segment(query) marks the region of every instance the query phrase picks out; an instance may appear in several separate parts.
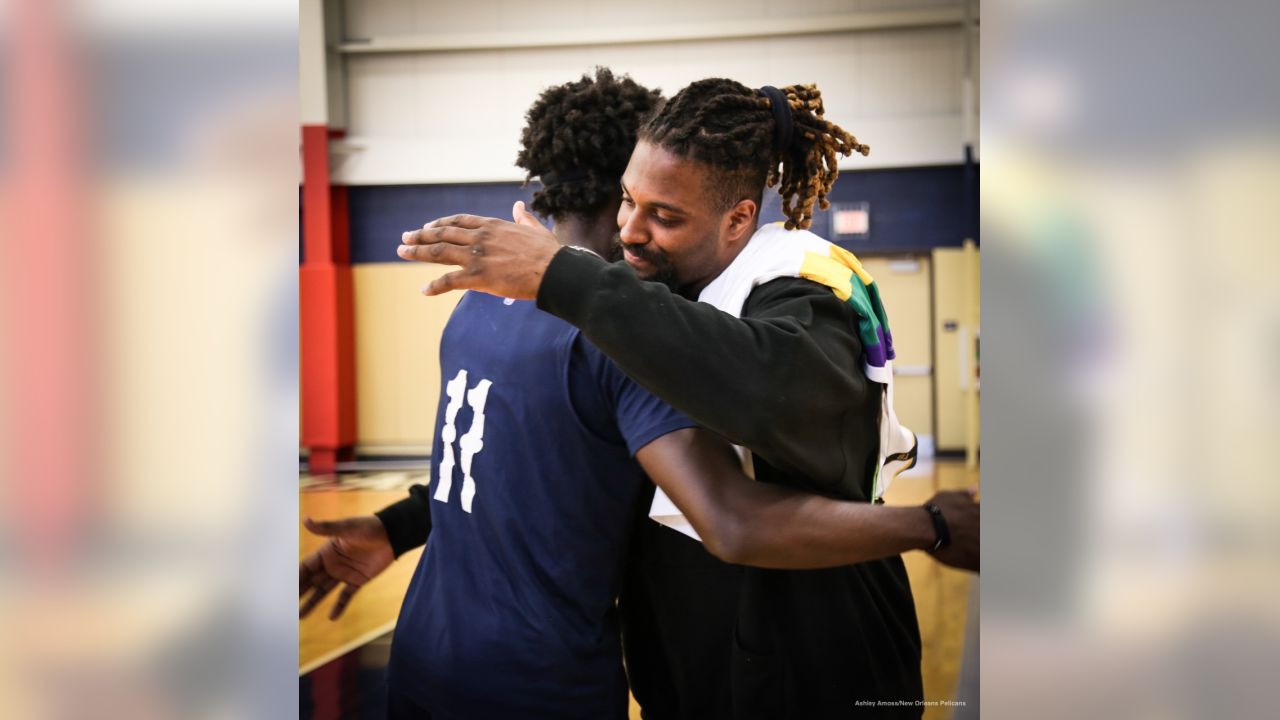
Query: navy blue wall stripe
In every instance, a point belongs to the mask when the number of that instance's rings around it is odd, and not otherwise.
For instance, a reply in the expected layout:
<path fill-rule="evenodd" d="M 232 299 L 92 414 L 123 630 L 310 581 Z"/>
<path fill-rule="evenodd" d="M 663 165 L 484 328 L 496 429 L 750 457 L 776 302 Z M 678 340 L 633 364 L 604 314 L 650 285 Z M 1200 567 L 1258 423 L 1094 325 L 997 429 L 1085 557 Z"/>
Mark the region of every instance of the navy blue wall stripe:
<path fill-rule="evenodd" d="M 963 165 L 935 167 L 875 170 L 843 173 L 833 189 L 831 202 L 869 202 L 870 211 L 870 238 L 843 244 L 856 252 L 918 252 L 941 246 L 960 246 L 966 222 L 964 171 Z M 349 187 L 351 253 L 352 263 L 400 262 L 395 253 L 402 232 L 417 228 L 436 218 L 461 212 L 509 219 L 512 204 L 518 200 L 530 201 L 536 185 L 521 188 L 519 183 L 389 186 L 355 186 Z M 779 196 L 768 190 L 762 217 L 766 223 L 782 219 Z M 816 212 L 812 231 L 829 238 L 830 223 L 829 212 Z"/>
<path fill-rule="evenodd" d="M 444 216 L 462 213 L 495 217 L 510 220 L 512 205 L 518 200 L 531 201 L 536 184 L 523 188 L 518 183 L 469 184 L 393 186 L 353 186 L 348 189 L 350 220 L 351 258 L 353 263 L 386 262 L 402 262 L 396 254 L 402 232 L 419 228 L 427 222 Z"/>
<path fill-rule="evenodd" d="M 840 243 L 854 252 L 920 252 L 935 247 L 960 246 L 964 240 L 966 222 L 964 165 L 874 170 L 842 173 L 833 188 L 829 200 L 834 203 L 869 202 L 870 226 L 869 239 Z M 812 231 L 829 238 L 830 220 L 828 212 L 816 212 Z"/>

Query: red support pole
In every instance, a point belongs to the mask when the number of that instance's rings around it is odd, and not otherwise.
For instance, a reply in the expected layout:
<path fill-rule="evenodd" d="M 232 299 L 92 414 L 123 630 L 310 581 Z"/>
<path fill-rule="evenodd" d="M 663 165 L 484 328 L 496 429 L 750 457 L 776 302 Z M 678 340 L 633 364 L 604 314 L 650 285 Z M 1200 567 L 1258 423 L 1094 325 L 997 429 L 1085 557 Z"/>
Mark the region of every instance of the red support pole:
<path fill-rule="evenodd" d="M 68 570 L 102 501 L 101 406 L 96 370 L 103 362 L 95 297 L 100 236 L 91 224 L 83 80 L 77 66 L 77 51 L 64 3 L 16 3 L 4 67 L 9 93 L 6 143 L 9 157 L 0 180 L 4 215 L 13 224 L 0 231 L 0 327 L 10 331 L 0 388 L 0 426 L 11 432 L 7 446 L 9 466 L 0 466 L 0 482 L 12 481 L 14 487 L 0 511 L 0 524 L 11 523 L 17 559 L 30 561 L 35 570 L 51 578 Z"/>
<path fill-rule="evenodd" d="M 328 146 L 330 131 L 325 125 L 304 125 L 302 129 L 303 181 L 303 226 L 304 262 L 300 270 L 302 444 L 310 449 L 310 470 L 314 473 L 334 473 L 337 462 L 351 458 L 356 440 L 353 297 L 346 187 L 330 185 Z"/>

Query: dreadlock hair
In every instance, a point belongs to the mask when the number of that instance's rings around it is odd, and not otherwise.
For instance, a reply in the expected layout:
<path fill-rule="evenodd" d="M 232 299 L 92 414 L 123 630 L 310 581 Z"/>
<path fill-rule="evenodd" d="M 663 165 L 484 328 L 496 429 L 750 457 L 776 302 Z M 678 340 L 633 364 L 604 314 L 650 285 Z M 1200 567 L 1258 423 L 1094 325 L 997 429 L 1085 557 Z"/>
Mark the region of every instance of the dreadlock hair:
<path fill-rule="evenodd" d="M 759 206 L 764 187 L 778 186 L 787 229 L 807 228 L 811 225 L 815 203 L 824 210 L 830 206 L 827 197 L 838 175 L 838 155 L 869 154 L 869 146 L 858 143 L 854 136 L 823 118 L 824 110 L 820 92 L 814 84 L 780 87 L 789 107 L 793 128 L 791 138 L 780 149 L 774 141 L 777 123 L 769 96 L 729 79 L 713 78 L 696 81 L 675 95 L 641 128 L 640 139 L 661 147 L 678 156 L 702 163 L 717 171 L 710 191 L 723 211 L 744 199 L 754 199 Z"/>
<path fill-rule="evenodd" d="M 569 215 L 593 215 L 620 197 L 619 183 L 635 145 L 639 126 L 661 99 L 661 92 L 643 87 L 624 75 L 618 78 L 607 68 L 597 66 L 594 79 L 585 73 L 580 80 L 546 89 L 526 113 L 526 124 L 521 137 L 522 148 L 517 158 L 517 165 L 527 171 L 525 184 L 537 176 L 544 186 L 534 193 L 531 205 L 534 212 L 558 221 Z"/>

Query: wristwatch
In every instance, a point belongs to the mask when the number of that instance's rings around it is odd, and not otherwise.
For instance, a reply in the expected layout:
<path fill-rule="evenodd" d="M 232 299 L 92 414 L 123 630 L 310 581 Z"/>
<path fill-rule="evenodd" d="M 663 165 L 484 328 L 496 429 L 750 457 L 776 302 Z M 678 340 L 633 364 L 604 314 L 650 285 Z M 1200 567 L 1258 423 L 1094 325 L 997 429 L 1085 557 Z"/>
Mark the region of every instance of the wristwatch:
<path fill-rule="evenodd" d="M 943 515 L 941 509 L 936 505 L 931 503 L 925 505 L 924 508 L 929 514 L 935 530 L 936 541 L 933 546 L 929 548 L 929 552 L 935 552 L 950 545 L 951 540 L 948 526 Z"/>

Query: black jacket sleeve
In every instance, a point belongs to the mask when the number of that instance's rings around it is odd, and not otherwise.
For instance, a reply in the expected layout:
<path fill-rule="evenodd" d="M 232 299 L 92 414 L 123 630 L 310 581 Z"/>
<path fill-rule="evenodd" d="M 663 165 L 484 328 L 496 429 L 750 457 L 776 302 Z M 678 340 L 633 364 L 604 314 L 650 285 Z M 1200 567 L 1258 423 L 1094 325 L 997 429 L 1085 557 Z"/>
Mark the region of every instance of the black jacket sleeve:
<path fill-rule="evenodd" d="M 385 508 L 375 514 L 382 522 L 392 546 L 395 557 L 399 557 L 406 552 L 425 544 L 431 530 L 431 522 L 429 506 L 428 485 L 416 484 L 410 487 L 408 497 Z"/>
<path fill-rule="evenodd" d="M 744 447 L 814 491 L 855 499 L 866 499 L 878 441 L 880 386 L 868 380 L 862 370 L 862 353 L 852 309 L 824 286 L 800 278 L 782 278 L 757 287 L 748 298 L 741 318 L 677 295 L 662 284 L 641 281 L 626 264 L 608 264 L 589 255 L 566 249 L 557 253 L 544 276 L 538 295 L 538 307 L 571 323 L 640 384 L 705 427 Z"/>

